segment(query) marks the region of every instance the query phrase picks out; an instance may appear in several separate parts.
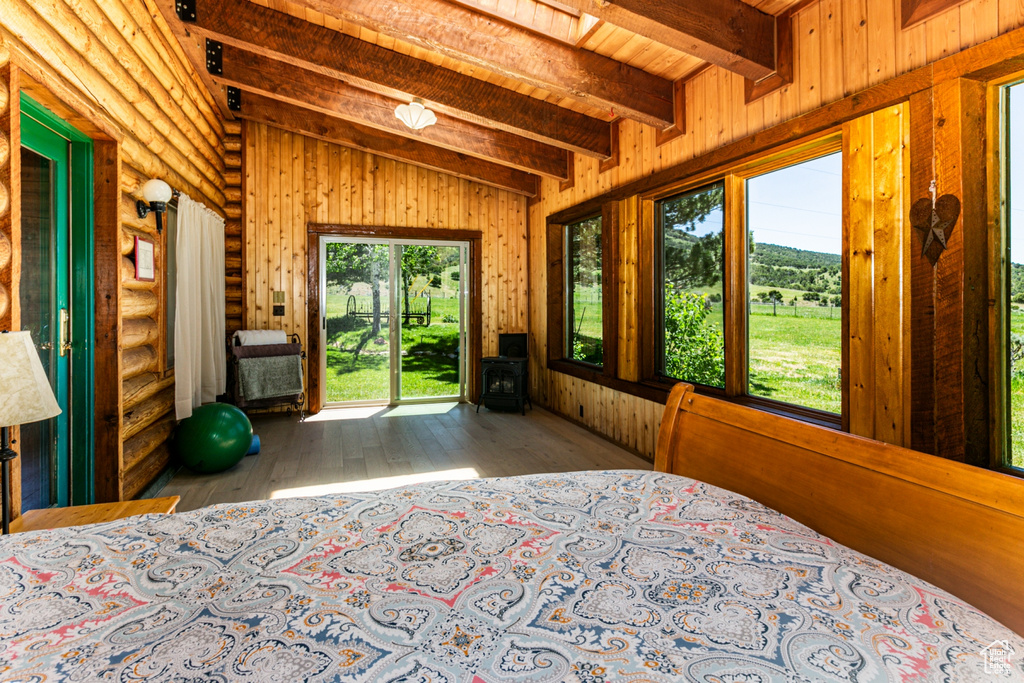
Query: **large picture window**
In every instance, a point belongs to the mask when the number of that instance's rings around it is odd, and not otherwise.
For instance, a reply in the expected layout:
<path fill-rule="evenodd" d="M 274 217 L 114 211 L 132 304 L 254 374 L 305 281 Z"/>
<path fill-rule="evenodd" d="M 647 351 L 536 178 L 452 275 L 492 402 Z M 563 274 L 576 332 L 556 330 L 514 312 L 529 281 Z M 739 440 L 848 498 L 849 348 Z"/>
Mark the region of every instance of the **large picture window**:
<path fill-rule="evenodd" d="M 842 397 L 841 367 L 842 363 L 842 155 L 836 153 L 755 176 L 746 180 L 747 260 L 749 311 L 747 324 L 748 346 L 748 392 L 752 395 L 836 414 L 841 413 Z"/>
<path fill-rule="evenodd" d="M 725 389 L 724 296 L 724 183 L 715 184 L 663 200 L 657 204 L 657 213 L 661 226 L 660 265 L 661 269 L 660 344 L 661 373 L 664 377 Z"/>
<path fill-rule="evenodd" d="M 565 250 L 568 266 L 565 270 L 566 281 L 565 358 L 599 367 L 604 364 L 602 222 L 601 215 L 565 226 Z"/>

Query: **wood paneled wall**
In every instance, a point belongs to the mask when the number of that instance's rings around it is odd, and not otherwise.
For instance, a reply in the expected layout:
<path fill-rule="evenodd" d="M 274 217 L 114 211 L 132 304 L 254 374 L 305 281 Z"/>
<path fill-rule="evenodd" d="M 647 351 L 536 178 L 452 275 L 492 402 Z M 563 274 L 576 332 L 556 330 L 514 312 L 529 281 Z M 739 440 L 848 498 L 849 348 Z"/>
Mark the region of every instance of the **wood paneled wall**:
<path fill-rule="evenodd" d="M 581 380 L 547 370 L 547 282 L 545 225 L 546 217 L 627 184 L 705 154 L 816 109 L 1024 25 L 1024 5 L 1017 0 L 971 0 L 904 31 L 899 28 L 899 0 L 821 0 L 797 12 L 794 19 L 795 51 L 794 82 L 752 103 L 745 103 L 744 80 L 719 68 L 707 69 L 685 84 L 686 134 L 658 147 L 656 130 L 627 120 L 619 126 L 619 165 L 601 173 L 599 161 L 576 155 L 573 185 L 562 192 L 557 181 L 543 180 L 539 200 L 530 208 L 530 301 L 531 389 L 534 399 L 652 458 L 654 440 L 645 438 L 655 426 L 655 418 L 636 420 L 633 415 L 659 415 L 642 399 L 606 389 L 601 390 Z M 874 413 L 863 418 L 865 424 L 889 426 L 876 434 L 902 444 L 907 439 L 905 417 Z M 625 280 L 620 285 L 620 336 L 626 334 L 635 299 L 621 294 L 633 285 Z M 900 391 L 906 390 L 903 374 L 910 370 L 894 366 Z M 900 235 L 886 234 L 889 239 L 905 239 L 906 226 Z M 632 230 L 630 220 L 620 220 L 623 230 Z M 640 255 L 653 245 L 639 242 Z M 614 417 L 608 418 L 607 406 L 614 406 Z M 634 239 L 625 233 L 622 238 L 627 245 Z M 875 339 L 867 343 L 880 353 Z"/>
<path fill-rule="evenodd" d="M 845 364 L 848 423 L 850 433 L 910 447 L 910 390 L 911 386 L 910 321 L 911 294 L 910 265 L 911 231 L 906 223 L 909 212 L 909 149 L 910 127 L 909 105 L 905 103 L 858 118 L 844 126 L 845 191 L 844 196 L 845 251 L 848 255 L 848 273 L 845 289 L 849 309 L 847 338 L 849 359 Z"/>
<path fill-rule="evenodd" d="M 225 209 L 226 218 L 225 227 L 225 297 L 226 333 L 230 335 L 243 328 L 243 301 L 244 297 L 243 280 L 242 207 L 243 186 L 242 181 L 242 121 L 229 121 L 224 123 L 227 135 L 224 141 L 226 154 L 225 159 L 225 194 L 227 202 Z"/>
<path fill-rule="evenodd" d="M 19 261 L 17 172 L 11 161 L 18 158 L 17 102 L 22 90 L 95 141 L 96 343 L 96 419 L 95 488 L 98 501 L 129 499 L 141 493 L 168 464 L 171 456 L 167 440 L 173 429 L 173 370 L 165 364 L 166 333 L 161 258 L 164 237 L 156 233 L 154 215 L 138 220 L 134 205 L 142 183 L 154 176 L 221 213 L 229 203 L 225 178 L 225 126 L 213 100 L 151 0 L 56 0 L 44 3 L 8 0 L 0 17 L 0 74 L 6 87 L 0 88 L 0 271 L 0 329 L 18 329 L 17 269 Z M 151 284 L 134 279 L 134 237 L 150 238 L 157 244 L 157 280 Z M 16 497 L 21 473 L 16 468 L 12 476 Z M 21 509 L 18 497 L 12 507 Z"/>
<path fill-rule="evenodd" d="M 243 182 L 244 186 L 245 322 L 249 329 L 279 329 L 298 334 L 306 345 L 306 236 L 308 223 L 436 228 L 440 235 L 446 229 L 466 229 L 482 231 L 482 354 L 496 355 L 498 333 L 526 331 L 528 310 L 526 199 L 520 195 L 256 123 L 244 123 Z M 272 316 L 272 291 L 285 291 L 285 316 Z"/>

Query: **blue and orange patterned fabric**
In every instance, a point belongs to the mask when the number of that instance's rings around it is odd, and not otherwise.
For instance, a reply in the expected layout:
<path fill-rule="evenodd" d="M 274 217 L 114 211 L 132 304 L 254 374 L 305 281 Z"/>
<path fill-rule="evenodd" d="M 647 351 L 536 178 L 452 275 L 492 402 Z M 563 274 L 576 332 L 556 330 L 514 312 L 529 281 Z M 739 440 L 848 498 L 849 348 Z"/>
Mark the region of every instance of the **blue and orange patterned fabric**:
<path fill-rule="evenodd" d="M 831 541 L 790 519 L 742 496 L 677 476 L 635 470 L 547 475 L 421 485 L 381 492 L 215 506 L 191 512 L 0 538 L 0 681 L 400 681 L 477 683 L 491 681 L 698 681 L 704 683 L 767 683 L 771 681 L 1024 681 L 1024 639 L 944 591 Z"/>

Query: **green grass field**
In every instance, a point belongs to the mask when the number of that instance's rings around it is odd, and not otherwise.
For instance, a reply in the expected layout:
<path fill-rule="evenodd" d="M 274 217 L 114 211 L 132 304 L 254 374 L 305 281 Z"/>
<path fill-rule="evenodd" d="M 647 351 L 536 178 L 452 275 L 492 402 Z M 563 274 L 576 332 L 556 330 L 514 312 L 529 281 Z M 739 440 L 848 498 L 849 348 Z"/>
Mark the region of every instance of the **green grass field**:
<path fill-rule="evenodd" d="M 837 313 L 829 320 L 827 308 L 807 306 L 780 306 L 774 316 L 769 306 L 753 306 L 748 323 L 750 368 L 749 372 L 750 394 L 834 413 L 841 412 L 841 318 Z"/>
<path fill-rule="evenodd" d="M 598 365 L 603 364 L 603 306 L 601 289 L 597 287 L 577 287 L 574 293 L 574 301 L 573 312 L 574 316 L 573 329 L 576 333 L 573 355 L 573 359 Z"/>
<path fill-rule="evenodd" d="M 1011 455 L 1011 465 L 1015 467 L 1024 468 L 1024 372 L 1019 373 L 1012 373 L 1010 388 Z M 1010 321 L 1011 333 L 1016 334 L 1024 334 L 1024 310 L 1012 310 Z"/>
<path fill-rule="evenodd" d="M 380 334 L 371 335 L 371 320 L 346 316 L 348 290 L 329 292 L 327 300 L 328 334 L 326 373 L 327 402 L 375 400 L 388 400 L 390 396 L 390 363 L 387 322 L 383 319 Z M 435 289 L 431 304 L 432 319 L 429 326 L 413 323 L 402 326 L 402 351 L 401 398 L 415 398 L 459 396 L 459 302 L 457 298 L 437 298 Z M 371 296 L 361 295 L 356 297 L 360 309 L 371 310 Z M 415 311 L 424 307 L 424 299 L 410 299 L 410 310 Z"/>

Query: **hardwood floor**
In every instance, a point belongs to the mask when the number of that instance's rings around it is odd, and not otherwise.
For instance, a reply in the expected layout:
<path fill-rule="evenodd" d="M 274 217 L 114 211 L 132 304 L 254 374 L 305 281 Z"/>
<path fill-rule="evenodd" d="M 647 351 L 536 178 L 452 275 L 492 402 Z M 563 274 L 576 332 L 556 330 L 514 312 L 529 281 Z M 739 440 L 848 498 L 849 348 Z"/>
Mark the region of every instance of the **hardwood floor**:
<path fill-rule="evenodd" d="M 248 457 L 226 473 L 199 476 L 183 468 L 158 495 L 181 495 L 178 512 L 218 503 L 239 502 L 292 495 L 318 495 L 340 487 L 385 488 L 424 479 L 490 477 L 547 472 L 604 469 L 651 469 L 651 463 L 539 407 L 525 414 L 490 412 L 483 408 L 478 415 L 473 405 L 432 405 L 326 411 L 301 423 L 297 416 L 269 415 L 252 417 L 254 432 L 261 437 L 262 453 Z"/>

